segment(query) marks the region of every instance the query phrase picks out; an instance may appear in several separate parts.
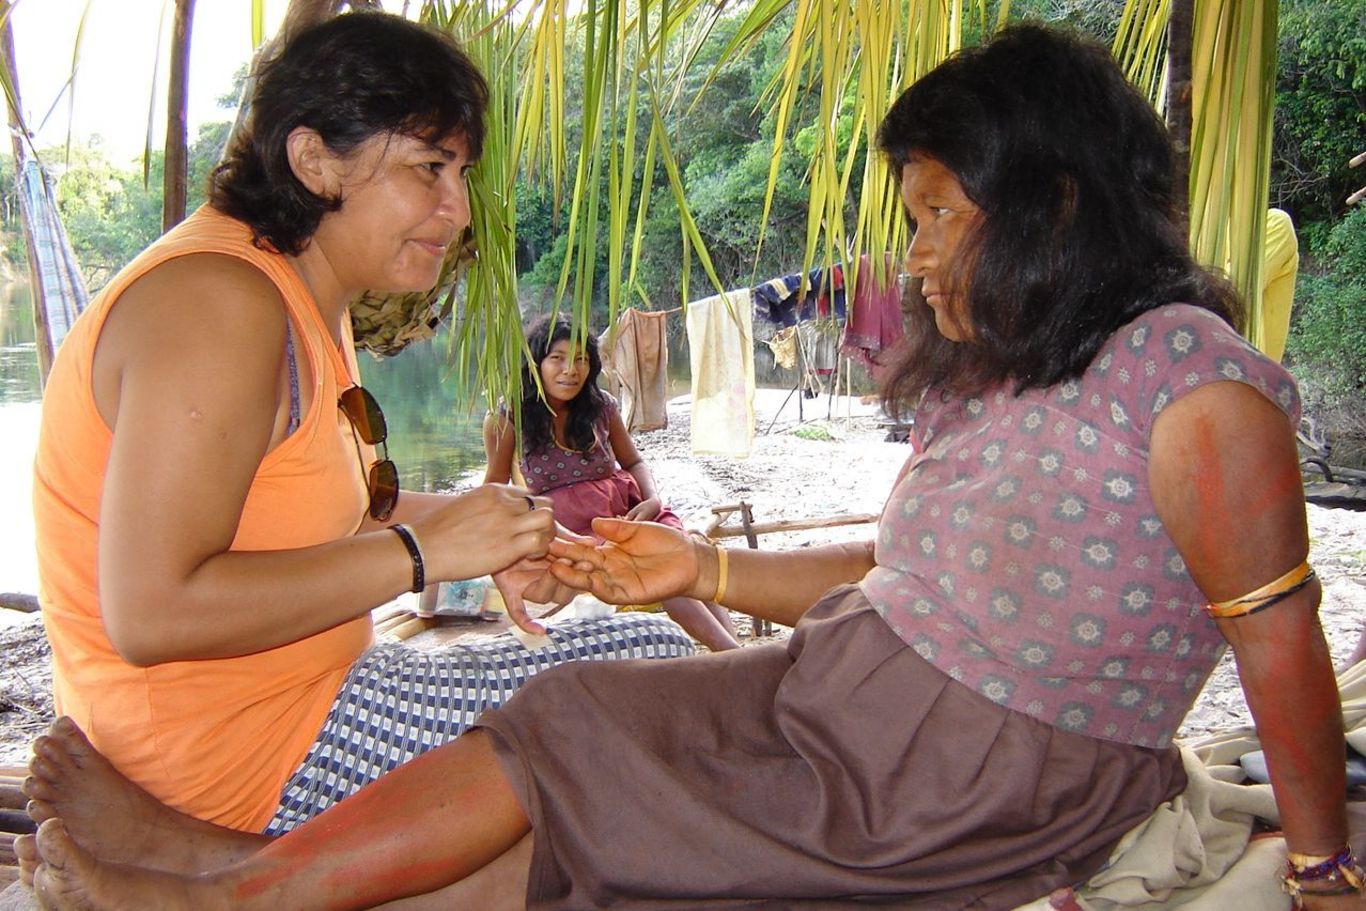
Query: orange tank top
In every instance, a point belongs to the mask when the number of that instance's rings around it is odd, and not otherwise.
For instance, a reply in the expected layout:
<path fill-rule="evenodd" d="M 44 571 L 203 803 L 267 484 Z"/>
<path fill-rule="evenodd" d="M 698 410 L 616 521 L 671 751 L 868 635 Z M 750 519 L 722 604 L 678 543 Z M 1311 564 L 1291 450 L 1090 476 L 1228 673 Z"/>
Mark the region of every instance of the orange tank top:
<path fill-rule="evenodd" d="M 294 433 L 265 456 L 251 483 L 232 549 L 271 550 L 306 547 L 354 534 L 365 512 L 366 491 L 350 425 L 335 402 L 357 373 L 348 324 L 341 349 L 333 344 L 307 289 L 283 256 L 254 248 L 246 225 L 205 206 L 137 257 L 94 299 L 63 342 L 46 385 L 33 488 L 41 606 L 52 651 L 56 710 L 73 718 L 116 767 L 163 802 L 196 817 L 241 830 L 261 831 L 273 816 L 284 784 L 314 741 L 349 668 L 373 639 L 368 615 L 283 647 L 235 658 L 176 662 L 140 669 L 122 661 L 105 634 L 97 592 L 97 546 L 99 509 L 112 434 L 96 408 L 90 381 L 95 348 L 108 313 L 133 281 L 171 258 L 204 251 L 232 255 L 255 265 L 273 281 L 286 304 L 299 357 L 308 357 L 313 379 L 312 401 Z M 165 604 L 166 622 L 173 624 L 176 604 Z"/>

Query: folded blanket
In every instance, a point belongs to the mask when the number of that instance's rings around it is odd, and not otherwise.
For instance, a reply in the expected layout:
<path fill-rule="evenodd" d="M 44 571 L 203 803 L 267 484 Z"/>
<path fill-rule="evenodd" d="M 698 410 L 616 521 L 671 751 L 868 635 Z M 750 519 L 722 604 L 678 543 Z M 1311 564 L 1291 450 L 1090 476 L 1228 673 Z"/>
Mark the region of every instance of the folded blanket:
<path fill-rule="evenodd" d="M 1020 911 L 1113 911 L 1135 909 L 1154 911 L 1178 907 L 1190 911 L 1289 911 L 1292 902 L 1279 886 L 1285 863 L 1285 841 L 1279 836 L 1250 837 L 1256 818 L 1277 825 L 1279 819 L 1270 785 L 1243 784 L 1247 779 L 1238 759 L 1246 753 L 1261 749 L 1253 728 L 1245 727 L 1186 741 L 1180 748 L 1189 781 L 1186 791 L 1159 807 L 1149 818 L 1126 834 L 1114 851 L 1106 867 L 1075 889 L 1065 889 L 1016 909 Z M 1360 751 L 1366 751 L 1366 665 L 1365 661 L 1338 676 L 1347 742 Z M 1354 845 L 1366 837 L 1366 804 L 1349 804 L 1349 819 Z"/>

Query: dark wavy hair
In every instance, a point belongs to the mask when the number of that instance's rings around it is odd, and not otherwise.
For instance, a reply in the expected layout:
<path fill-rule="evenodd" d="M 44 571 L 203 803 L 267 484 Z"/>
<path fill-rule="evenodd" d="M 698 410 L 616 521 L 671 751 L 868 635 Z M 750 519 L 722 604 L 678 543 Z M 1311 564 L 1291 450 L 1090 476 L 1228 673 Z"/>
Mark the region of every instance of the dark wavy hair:
<path fill-rule="evenodd" d="M 311 193 L 297 178 L 289 165 L 286 143 L 291 132 L 299 126 L 315 129 L 332 152 L 347 156 L 372 136 L 405 135 L 433 142 L 453 134 L 463 136 L 472 160 L 481 155 L 489 88 L 477 68 L 450 36 L 390 14 L 366 11 L 342 14 L 302 31 L 261 68 L 251 97 L 249 120 L 210 179 L 208 199 L 214 207 L 249 224 L 258 245 L 265 243 L 284 253 L 299 254 L 308 243 L 325 213 L 339 210 L 343 200 Z"/>
<path fill-rule="evenodd" d="M 970 341 L 954 344 L 939 334 L 928 306 L 911 307 L 906 352 L 883 386 L 887 407 L 905 412 L 931 386 L 963 395 L 1008 381 L 1018 393 L 1080 376 L 1113 332 L 1148 310 L 1179 301 L 1207 308 L 1235 326 L 1241 321 L 1241 303 L 1229 282 L 1193 261 L 1178 203 L 1186 190 L 1176 182 L 1173 150 L 1161 119 L 1125 77 L 1107 50 L 1088 39 L 1033 25 L 1010 28 L 985 45 L 958 53 L 907 88 L 879 128 L 878 143 L 898 180 L 910 159 L 925 156 L 951 169 L 983 217 L 964 239 L 958 260 L 968 275 L 967 316 L 974 333 Z"/>
<path fill-rule="evenodd" d="M 526 338 L 533 360 L 522 367 L 520 412 L 522 425 L 523 453 L 529 453 L 554 441 L 550 410 L 541 398 L 538 386 L 541 364 L 559 340 L 582 341 L 589 363 L 588 375 L 580 391 L 568 404 L 564 443 L 575 450 L 589 450 L 597 441 L 594 426 L 606 407 L 608 397 L 596 384 L 602 368 L 597 340 L 589 331 L 580 339 L 574 335 L 572 325 L 566 318 L 547 315 L 532 322 L 526 329 Z"/>

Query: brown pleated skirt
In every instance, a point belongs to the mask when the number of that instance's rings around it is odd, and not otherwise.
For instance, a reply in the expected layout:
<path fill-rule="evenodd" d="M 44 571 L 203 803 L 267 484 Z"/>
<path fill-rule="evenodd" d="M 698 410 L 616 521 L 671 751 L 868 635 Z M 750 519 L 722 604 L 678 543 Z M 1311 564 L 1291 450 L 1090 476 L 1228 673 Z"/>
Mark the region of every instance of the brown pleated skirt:
<path fill-rule="evenodd" d="M 856 908 L 871 905 L 921 909 L 1007 909 L 1086 878 L 1099 867 L 1122 834 L 1186 785 L 1177 752 L 1122 745 L 1065 732 L 993 703 L 934 668 L 892 632 L 855 586 L 841 586 L 815 604 L 788 642 L 676 660 L 569 664 L 539 675 L 502 709 L 481 718 L 533 824 L 534 848 L 527 903 L 530 909 Z"/>

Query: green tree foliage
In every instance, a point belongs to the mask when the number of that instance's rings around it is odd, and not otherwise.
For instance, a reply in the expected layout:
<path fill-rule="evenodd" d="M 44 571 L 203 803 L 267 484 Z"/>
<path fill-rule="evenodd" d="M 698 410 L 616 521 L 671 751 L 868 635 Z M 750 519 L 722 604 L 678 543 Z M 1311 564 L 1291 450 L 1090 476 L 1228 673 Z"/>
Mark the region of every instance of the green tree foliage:
<path fill-rule="evenodd" d="M 1361 400 L 1366 391 L 1366 206 L 1346 212 L 1345 199 L 1363 181 L 1362 174 L 1347 167 L 1350 157 L 1366 149 L 1366 0 L 1281 0 L 1279 62 L 1271 193 L 1272 203 L 1292 213 L 1301 243 L 1302 260 L 1287 348 L 1288 360 L 1305 396 L 1307 410 L 1337 430 L 1366 434 L 1366 421 L 1361 418 Z"/>
<path fill-rule="evenodd" d="M 1114 41 L 1125 0 L 1010 0 L 1009 17 L 1011 21 L 1029 20 L 1065 26 L 1090 35 L 1108 46 Z M 985 31 L 976 22 L 972 31 L 965 35 L 965 44 L 979 43 L 990 32 L 1001 5 L 999 1 L 989 13 Z"/>
<path fill-rule="evenodd" d="M 25 244 L 21 218 L 19 197 L 13 156 L 0 157 L 0 255 L 8 265 L 11 273 L 22 268 L 25 255 Z"/>
<path fill-rule="evenodd" d="M 1360 173 L 1349 170 L 1349 158 L 1366 148 L 1366 0 L 1281 0 L 1279 29 L 1279 64 L 1272 169 L 1272 203 L 1291 212 L 1310 249 L 1318 247 L 1343 211 L 1345 198 L 1361 181 Z"/>
<path fill-rule="evenodd" d="M 119 269 L 160 234 L 162 162 L 159 153 L 151 163 L 149 186 L 144 187 L 141 172 L 115 166 L 98 147 L 73 148 L 57 182 L 58 207 L 79 263 L 91 288 L 101 286 Z M 40 156 L 45 162 L 62 161 L 57 150 L 51 150 Z"/>
<path fill-rule="evenodd" d="M 1359 435 L 1366 434 L 1366 418 L 1361 405 L 1366 393 L 1366 207 L 1358 207 L 1329 230 L 1316 261 L 1327 266 L 1311 266 L 1300 275 L 1287 349 L 1309 410 L 1337 430 Z"/>
<path fill-rule="evenodd" d="M 58 209 L 88 286 L 96 290 L 161 233 L 164 153 L 152 153 L 145 185 L 141 165 L 133 161 L 123 166 L 112 162 L 98 142 L 82 147 L 41 149 L 38 156 L 55 180 Z M 204 202 L 208 175 L 218 160 L 228 123 L 204 124 L 189 151 L 189 182 L 188 205 L 190 211 Z M 0 226 L 4 239 L 3 254 L 12 267 L 22 270 L 25 254 L 11 156 L 0 157 L 0 182 L 5 190 L 0 199 Z"/>

